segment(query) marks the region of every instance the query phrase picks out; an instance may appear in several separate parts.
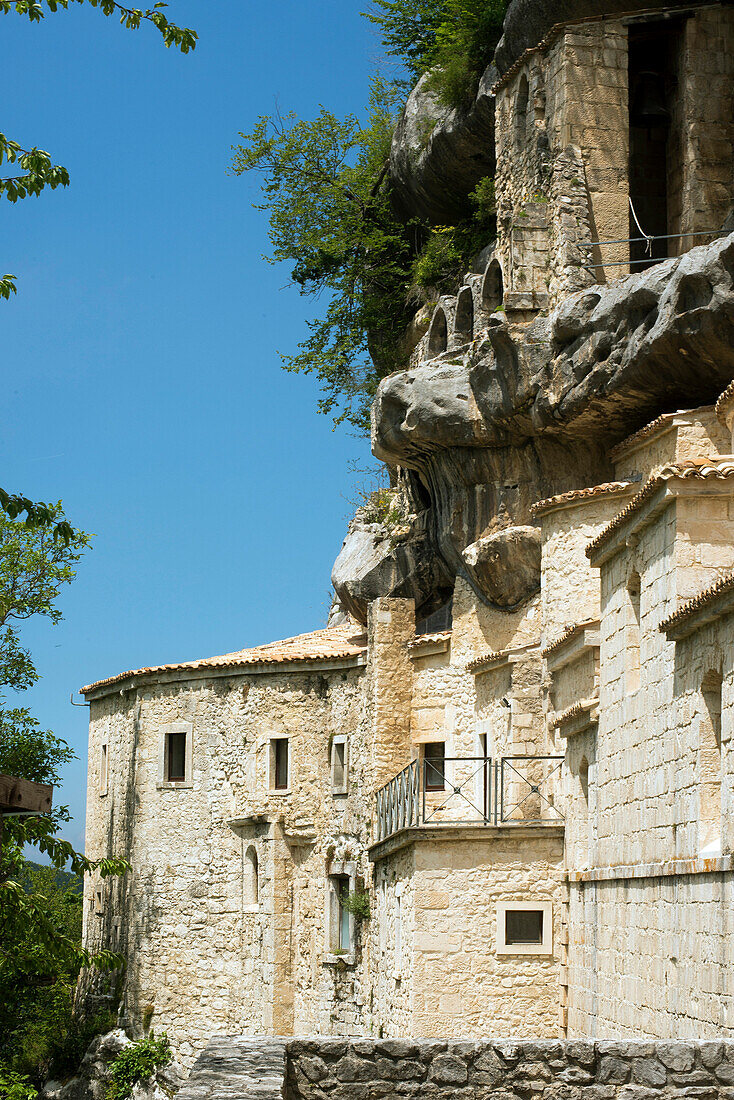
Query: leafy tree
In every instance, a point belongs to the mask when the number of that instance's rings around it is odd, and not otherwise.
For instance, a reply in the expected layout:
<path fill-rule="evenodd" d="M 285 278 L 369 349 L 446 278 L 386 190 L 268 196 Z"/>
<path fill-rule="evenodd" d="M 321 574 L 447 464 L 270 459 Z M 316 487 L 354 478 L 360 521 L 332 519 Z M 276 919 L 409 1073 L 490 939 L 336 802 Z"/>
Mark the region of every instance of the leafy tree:
<path fill-rule="evenodd" d="M 310 335 L 294 356 L 282 356 L 286 370 L 316 372 L 325 392 L 318 408 L 324 412 L 337 411 L 337 423 L 345 419 L 363 431 L 369 422 L 369 407 L 379 379 L 397 367 L 396 333 L 410 319 L 405 302 L 411 256 L 409 234 L 392 212 L 386 181 L 390 144 L 396 119 L 397 93 L 393 86 L 376 78 L 372 83 L 368 119 L 364 125 L 354 114 L 341 120 L 323 107 L 314 121 L 301 121 L 293 115 L 260 118 L 251 134 L 239 134 L 243 141 L 235 147 L 231 169 L 236 175 L 255 170 L 262 172 L 264 201 L 257 207 L 270 213 L 271 262 L 291 262 L 293 280 L 305 294 L 329 296 L 324 317 L 309 323 Z"/>
<path fill-rule="evenodd" d="M 447 0 L 373 0 L 375 10 L 363 13 L 368 20 L 380 27 L 383 45 L 388 55 L 397 58 L 401 63 L 409 79 L 400 83 L 408 88 L 419 79 L 430 66 L 436 47 L 437 33 L 445 17 Z"/>
<path fill-rule="evenodd" d="M 57 834 L 70 815 L 65 805 L 55 805 L 51 814 L 35 817 L 4 817 L 0 853 L 0 1032 L 4 1037 L 3 1056 L 8 1071 L 30 1073 L 39 1081 L 51 1060 L 65 1049 L 73 1048 L 82 1026 L 74 1020 L 71 1008 L 74 983 L 82 965 L 115 966 L 122 961 L 107 951 L 93 957 L 81 948 L 78 892 L 61 886 L 56 873 L 68 866 L 74 877 L 96 869 L 103 876 L 125 872 L 127 864 L 120 860 L 90 861 Z M 73 580 L 76 565 L 90 540 L 86 533 L 72 530 L 68 543 L 53 537 L 53 524 L 66 522 L 60 503 L 49 509 L 49 523 L 44 527 L 29 527 L 0 514 L 0 772 L 52 785 L 59 783 L 59 769 L 74 756 L 68 745 L 50 731 L 42 730 L 27 708 L 7 706 L 2 697 L 9 690 L 22 690 L 39 678 L 30 655 L 20 644 L 16 626 L 31 617 L 44 616 L 57 623 L 61 615 L 56 603 L 61 587 Z M 51 868 L 35 869 L 24 854 L 30 844 L 49 860 Z"/>

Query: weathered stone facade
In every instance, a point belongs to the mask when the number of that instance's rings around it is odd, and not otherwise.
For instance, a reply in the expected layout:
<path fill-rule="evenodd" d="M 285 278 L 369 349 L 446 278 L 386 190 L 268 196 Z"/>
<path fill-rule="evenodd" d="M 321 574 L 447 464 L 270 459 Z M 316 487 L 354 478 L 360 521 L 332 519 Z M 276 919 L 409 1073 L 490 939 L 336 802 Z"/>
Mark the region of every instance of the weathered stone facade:
<path fill-rule="evenodd" d="M 411 367 L 382 381 L 373 410 L 373 449 L 392 469 L 402 521 L 391 529 L 358 513 L 334 571 L 335 590 L 354 618 L 298 638 L 208 660 L 126 673 L 84 688 L 91 705 L 87 850 L 130 859 L 134 872 L 115 884 L 90 883 L 85 898 L 85 939 L 127 954 L 120 1018 L 134 1031 L 165 1028 L 187 1066 L 212 1033 L 332 1035 L 331 1043 L 292 1045 L 291 1095 L 388 1096 L 399 1059 L 406 1093 L 458 1086 L 462 1096 L 564 1095 L 646 1100 L 650 1095 L 728 1097 L 733 1080 L 726 1041 L 734 1038 L 733 791 L 734 579 L 734 385 L 712 404 L 734 375 L 734 237 L 720 230 L 734 195 L 734 7 L 720 4 L 587 11 L 577 0 L 578 18 L 545 26 L 544 36 L 481 84 L 473 112 L 444 122 L 418 160 L 392 149 L 399 190 L 433 211 L 441 208 L 437 167 L 473 127 L 495 135 L 498 234 L 457 289 L 415 324 Z M 395 140 L 413 140 L 424 90 L 418 85 Z M 640 254 L 634 221 L 661 213 L 664 221 Z M 661 88 L 669 94 L 664 131 L 645 112 Z M 683 1038 L 718 1040 L 708 1047 L 628 1042 Z M 445 1042 L 421 1047 L 389 1045 L 411 1033 Z M 514 1037 L 503 1049 L 469 1043 L 489 1034 Z M 530 0 L 512 0 L 507 27 L 521 39 L 513 12 Z"/>

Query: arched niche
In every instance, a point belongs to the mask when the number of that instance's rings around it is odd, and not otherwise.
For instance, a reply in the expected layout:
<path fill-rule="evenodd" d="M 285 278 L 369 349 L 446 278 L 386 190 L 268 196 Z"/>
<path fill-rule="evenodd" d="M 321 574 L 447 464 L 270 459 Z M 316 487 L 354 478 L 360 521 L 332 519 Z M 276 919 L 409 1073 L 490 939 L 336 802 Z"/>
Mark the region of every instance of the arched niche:
<path fill-rule="evenodd" d="M 502 269 L 498 260 L 494 258 L 488 266 L 485 275 L 482 291 L 482 306 L 486 314 L 492 314 L 502 307 L 504 296 L 504 287 Z"/>
<path fill-rule="evenodd" d="M 259 886 L 258 859 L 255 847 L 250 845 L 245 852 L 243 864 L 243 899 L 245 907 L 254 908 L 259 904 Z"/>
<path fill-rule="evenodd" d="M 434 313 L 431 323 L 428 339 L 428 353 L 430 359 L 441 354 L 447 350 L 448 338 L 448 328 L 446 315 L 442 307 L 438 307 Z"/>
<path fill-rule="evenodd" d="M 529 82 L 527 77 L 524 73 L 520 79 L 515 105 L 515 125 L 517 137 L 520 142 L 524 143 L 527 133 L 527 122 L 529 98 Z"/>
<path fill-rule="evenodd" d="M 458 296 L 454 327 L 454 334 L 457 345 L 468 343 L 473 339 L 474 331 L 474 307 L 472 290 L 468 287 L 461 290 Z"/>

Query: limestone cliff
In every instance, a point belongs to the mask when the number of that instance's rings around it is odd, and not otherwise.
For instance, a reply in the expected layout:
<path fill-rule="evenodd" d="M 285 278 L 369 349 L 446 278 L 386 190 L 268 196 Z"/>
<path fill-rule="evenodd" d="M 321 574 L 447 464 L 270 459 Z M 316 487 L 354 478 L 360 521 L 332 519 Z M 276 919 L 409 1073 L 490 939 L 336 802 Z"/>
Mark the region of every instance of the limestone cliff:
<path fill-rule="evenodd" d="M 364 622 L 367 602 L 379 595 L 413 596 L 420 614 L 430 613 L 445 599 L 455 576 L 465 576 L 481 599 L 501 609 L 514 608 L 537 588 L 538 552 L 529 508 L 543 497 L 611 479 L 610 448 L 661 412 L 713 401 L 734 375 L 734 234 L 722 232 L 723 214 L 733 202 L 731 100 L 725 98 L 710 132 L 701 103 L 712 34 L 734 35 L 731 8 L 695 15 L 699 4 L 686 4 L 686 19 L 672 21 L 655 16 L 662 4 L 599 0 L 511 0 L 495 63 L 484 75 L 471 111 L 442 113 L 422 82 L 414 89 L 394 138 L 390 167 L 395 201 L 404 213 L 440 223 L 458 215 L 480 176 L 496 172 L 499 217 L 496 247 L 485 250 L 483 276 L 468 273 L 458 298 L 439 301 L 431 328 L 408 368 L 382 381 L 372 411 L 372 449 L 411 486 L 416 515 L 398 545 L 358 521 L 351 526 L 332 578 L 341 603 Z M 681 254 L 651 265 L 653 241 L 638 237 L 627 206 L 638 188 L 634 125 L 637 24 L 615 17 L 640 11 L 646 36 L 662 35 L 672 74 L 665 77 L 679 99 L 667 121 L 669 150 L 681 159 L 676 176 L 668 174 L 668 208 L 678 210 L 666 236 Z M 487 259 L 495 255 L 496 281 L 505 286 L 489 300 Z M 717 168 L 709 167 L 704 139 L 716 143 Z M 732 65 L 724 58 L 726 96 L 734 89 Z M 472 322 L 459 322 L 463 294 Z M 686 84 L 686 63 L 695 69 Z"/>

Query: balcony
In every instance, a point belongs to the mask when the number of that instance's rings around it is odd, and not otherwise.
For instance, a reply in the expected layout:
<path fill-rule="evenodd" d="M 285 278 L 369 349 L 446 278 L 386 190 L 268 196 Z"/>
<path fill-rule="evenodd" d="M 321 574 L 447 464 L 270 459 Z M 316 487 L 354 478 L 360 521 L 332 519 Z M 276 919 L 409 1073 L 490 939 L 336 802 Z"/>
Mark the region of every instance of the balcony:
<path fill-rule="evenodd" d="M 505 756 L 494 760 L 482 757 L 447 757 L 438 764 L 428 760 L 413 761 L 376 793 L 373 844 L 377 844 L 403 830 L 424 827 L 488 826 L 535 826 L 562 825 L 565 819 L 555 804 L 555 794 L 561 775 L 563 756 Z"/>

